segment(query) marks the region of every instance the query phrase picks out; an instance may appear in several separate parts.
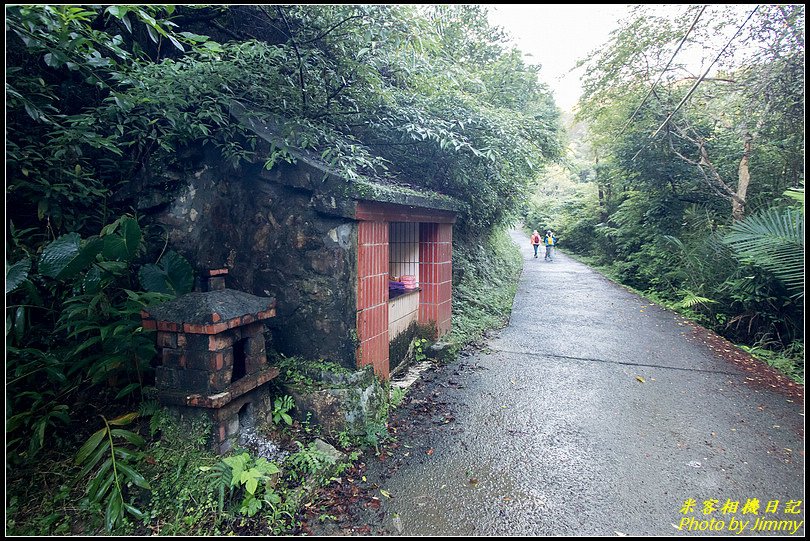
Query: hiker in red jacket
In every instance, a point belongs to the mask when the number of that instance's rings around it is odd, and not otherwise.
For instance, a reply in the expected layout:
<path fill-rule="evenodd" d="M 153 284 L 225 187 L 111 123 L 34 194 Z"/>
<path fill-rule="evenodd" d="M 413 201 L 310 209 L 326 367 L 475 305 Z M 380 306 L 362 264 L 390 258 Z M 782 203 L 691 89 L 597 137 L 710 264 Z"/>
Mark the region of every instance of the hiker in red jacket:
<path fill-rule="evenodd" d="M 538 256 L 538 249 L 542 241 L 541 237 L 538 231 L 534 230 L 531 236 L 531 243 L 534 249 L 534 257 L 537 258 Z"/>

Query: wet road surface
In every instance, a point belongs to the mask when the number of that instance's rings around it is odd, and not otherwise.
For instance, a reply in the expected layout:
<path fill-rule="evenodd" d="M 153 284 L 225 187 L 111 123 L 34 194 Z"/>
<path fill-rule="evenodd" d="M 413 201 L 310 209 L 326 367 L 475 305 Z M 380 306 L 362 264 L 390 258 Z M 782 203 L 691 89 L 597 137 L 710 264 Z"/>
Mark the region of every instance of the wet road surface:
<path fill-rule="evenodd" d="M 758 517 L 779 521 L 804 519 L 804 485 L 803 390 L 785 393 L 786 380 L 751 377 L 744 353 L 677 315 L 634 294 L 559 252 L 552 263 L 533 258 L 527 236 L 513 231 L 513 239 L 520 245 L 525 261 L 509 325 L 490 338 L 485 347 L 431 373 L 414 388 L 401 415 L 410 416 L 418 429 L 398 433 L 398 447 L 384 462 L 369 461 L 369 473 L 384 491 L 382 515 L 386 531 L 406 535 L 672 535 L 683 518 L 723 521 L 726 535 L 732 519 L 750 521 L 746 535 Z M 759 499 L 759 514 L 741 512 L 749 499 Z M 785 503 L 802 499 L 798 514 L 785 514 Z M 717 499 L 717 511 L 704 515 L 704 500 Z M 697 501 L 694 512 L 682 514 L 680 510 L 689 498 Z M 736 512 L 720 510 L 728 500 L 741 502 Z M 777 513 L 765 513 L 766 502 L 778 500 Z"/>

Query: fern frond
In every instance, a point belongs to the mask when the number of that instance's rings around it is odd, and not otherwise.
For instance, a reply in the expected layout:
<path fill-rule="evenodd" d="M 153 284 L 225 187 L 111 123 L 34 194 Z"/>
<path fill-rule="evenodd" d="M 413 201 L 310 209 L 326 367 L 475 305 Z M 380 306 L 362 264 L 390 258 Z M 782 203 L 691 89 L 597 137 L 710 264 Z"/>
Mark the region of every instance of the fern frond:
<path fill-rule="evenodd" d="M 700 296 L 688 291 L 686 291 L 682 300 L 675 304 L 676 307 L 681 308 L 692 308 L 698 305 L 706 305 L 718 302 L 717 301 L 704 297 Z"/>

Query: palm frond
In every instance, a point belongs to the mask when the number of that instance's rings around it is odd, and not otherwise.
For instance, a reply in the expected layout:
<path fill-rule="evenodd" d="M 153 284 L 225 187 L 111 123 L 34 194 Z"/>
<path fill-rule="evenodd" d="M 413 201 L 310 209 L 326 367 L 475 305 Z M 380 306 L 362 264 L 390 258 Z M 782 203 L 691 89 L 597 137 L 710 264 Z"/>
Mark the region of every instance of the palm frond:
<path fill-rule="evenodd" d="M 723 238 L 723 242 L 729 245 L 739 258 L 756 264 L 769 271 L 789 289 L 796 297 L 804 296 L 804 216 L 799 210 L 792 208 L 771 208 L 750 216 L 733 224 L 729 231 Z"/>

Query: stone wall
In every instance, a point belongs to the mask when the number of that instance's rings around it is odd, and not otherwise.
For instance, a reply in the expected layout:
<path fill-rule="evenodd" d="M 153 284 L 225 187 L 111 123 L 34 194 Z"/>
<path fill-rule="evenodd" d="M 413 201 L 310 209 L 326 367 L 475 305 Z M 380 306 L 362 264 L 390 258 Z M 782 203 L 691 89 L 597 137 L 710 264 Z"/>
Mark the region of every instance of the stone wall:
<path fill-rule="evenodd" d="M 188 259 L 198 273 L 205 269 L 228 268 L 227 287 L 277 299 L 277 315 L 269 324 L 276 349 L 285 354 L 333 360 L 349 368 L 355 368 L 356 305 L 355 286 L 357 279 L 357 223 L 350 219 L 326 214 L 315 209 L 324 207 L 323 201 L 316 201 L 306 184 L 319 182 L 298 168 L 284 167 L 267 172 L 259 164 L 236 169 L 209 157 L 179 179 L 180 189 L 169 200 L 169 204 L 151 210 L 151 219 L 165 227 L 169 235 L 169 246 Z"/>

